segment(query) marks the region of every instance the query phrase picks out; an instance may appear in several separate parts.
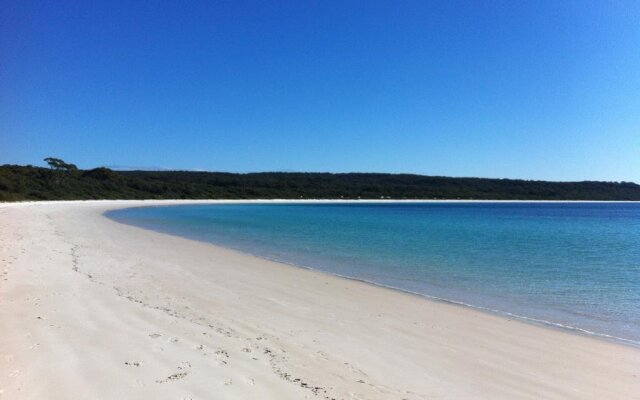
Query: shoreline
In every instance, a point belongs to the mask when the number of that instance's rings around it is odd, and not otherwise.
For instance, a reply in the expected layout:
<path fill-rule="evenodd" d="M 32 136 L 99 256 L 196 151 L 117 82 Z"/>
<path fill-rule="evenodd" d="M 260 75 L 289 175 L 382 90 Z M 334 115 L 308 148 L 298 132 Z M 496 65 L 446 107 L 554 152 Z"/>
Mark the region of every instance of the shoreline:
<path fill-rule="evenodd" d="M 211 398 L 213 394 L 228 398 L 410 398 L 631 398 L 639 389 L 640 352 L 634 346 L 547 326 L 541 326 L 463 306 L 304 267 L 295 267 L 215 245 L 123 224 L 101 215 L 110 209 L 152 205 L 219 203 L 214 201 L 105 201 L 67 202 L 0 204 L 0 235 L 4 280 L 0 282 L 0 397 L 15 398 L 141 398 Z"/>
<path fill-rule="evenodd" d="M 460 301 L 417 292 L 356 277 L 325 271 L 321 269 L 267 257 L 220 244 L 165 232 L 135 225 L 120 221 L 109 216 L 110 212 L 124 208 L 118 208 L 105 211 L 102 215 L 114 222 L 142 229 L 195 241 L 255 258 L 288 266 L 313 271 L 342 279 L 358 282 L 376 287 L 417 297 L 422 300 L 433 301 L 452 306 L 460 307 L 508 319 L 512 319 L 535 326 L 561 331 L 572 334 L 593 338 L 636 348 L 640 348 L 640 341 L 610 335 L 556 322 L 525 316 L 502 310 L 494 309 Z M 278 203 L 287 204 L 277 200 L 272 202 L 257 200 L 247 204 L 271 204 Z M 291 200 L 290 203 L 313 204 L 323 204 L 309 201 L 301 201 Z M 126 208 L 162 207 L 166 205 L 144 205 Z M 331 203 L 353 204 L 360 201 L 350 201 L 346 202 L 327 200 Z M 224 204 L 241 204 L 245 202 L 232 200 Z M 411 200 L 415 203 L 424 202 L 419 200 Z M 179 206 L 179 204 L 165 206 Z"/>
<path fill-rule="evenodd" d="M 13 201 L 0 201 L 0 208 L 18 205 L 22 206 L 52 204 L 114 203 L 142 203 L 132 207 L 151 207 L 168 205 L 207 204 L 272 204 L 276 203 L 291 204 L 350 204 L 377 203 L 381 204 L 390 203 L 505 203 L 546 203 L 550 204 L 577 203 L 623 203 L 640 204 L 640 200 L 522 200 L 496 199 L 492 200 L 486 199 L 98 199 L 94 200 L 35 200 Z"/>

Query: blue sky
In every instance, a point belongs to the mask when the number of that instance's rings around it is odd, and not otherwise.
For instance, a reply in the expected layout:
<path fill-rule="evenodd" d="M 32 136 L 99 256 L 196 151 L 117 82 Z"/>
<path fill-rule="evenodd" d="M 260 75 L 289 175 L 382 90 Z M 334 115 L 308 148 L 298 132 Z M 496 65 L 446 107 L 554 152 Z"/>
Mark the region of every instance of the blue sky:
<path fill-rule="evenodd" d="M 640 2 L 576 1 L 217 1 L 189 2 L 47 1 L 6 0 L 0 6 L 0 163 L 43 165 L 42 158 L 55 155 L 84 168 L 106 165 L 248 172 L 269 170 L 410 172 L 419 174 L 562 180 L 622 180 L 640 182 Z"/>

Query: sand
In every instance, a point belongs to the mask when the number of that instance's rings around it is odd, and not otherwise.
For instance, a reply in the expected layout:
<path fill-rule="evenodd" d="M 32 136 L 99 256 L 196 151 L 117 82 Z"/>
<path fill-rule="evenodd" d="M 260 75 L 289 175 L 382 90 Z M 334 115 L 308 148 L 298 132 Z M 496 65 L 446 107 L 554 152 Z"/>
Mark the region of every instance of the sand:
<path fill-rule="evenodd" d="M 587 336 L 531 324 L 312 271 L 268 261 L 215 246 L 116 223 L 101 214 L 113 208 L 171 202 L 95 201 L 0 204 L 0 399 L 26 399 L 625 399 L 640 398 L 640 349 Z"/>

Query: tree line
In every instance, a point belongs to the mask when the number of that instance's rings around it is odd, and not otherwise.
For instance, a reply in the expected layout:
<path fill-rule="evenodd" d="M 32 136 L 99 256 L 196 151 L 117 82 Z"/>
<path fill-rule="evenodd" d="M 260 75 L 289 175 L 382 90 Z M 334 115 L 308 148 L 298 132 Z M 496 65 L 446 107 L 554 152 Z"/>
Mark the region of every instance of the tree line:
<path fill-rule="evenodd" d="M 104 167 L 82 170 L 57 158 L 47 158 L 50 168 L 30 166 L 0 165 L 0 201 L 43 200 L 118 199 L 393 199 L 451 199 L 524 200 L 640 200 L 640 185 L 629 182 L 603 182 L 595 181 L 573 182 L 557 182 L 509 179 L 459 178 L 405 174 L 363 173 L 298 173 L 268 172 L 243 174 L 218 172 L 171 171 L 115 171 Z"/>

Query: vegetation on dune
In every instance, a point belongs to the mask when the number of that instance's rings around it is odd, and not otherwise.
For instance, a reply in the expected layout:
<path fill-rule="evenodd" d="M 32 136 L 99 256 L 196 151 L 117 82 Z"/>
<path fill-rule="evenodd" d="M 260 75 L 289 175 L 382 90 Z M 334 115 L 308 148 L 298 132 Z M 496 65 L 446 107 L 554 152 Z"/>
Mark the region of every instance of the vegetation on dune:
<path fill-rule="evenodd" d="M 49 157 L 42 160 L 45 161 L 49 165 L 51 169 L 58 171 L 68 172 L 77 171 L 78 169 L 76 165 L 75 164 L 71 164 L 64 162 L 62 159 Z"/>
<path fill-rule="evenodd" d="M 0 201 L 95 199 L 325 199 L 490 199 L 547 200 L 640 200 L 640 185 L 628 182 L 557 182 L 475 178 L 457 178 L 401 174 L 363 173 L 287 173 L 271 172 L 243 174 L 212 172 L 172 171 L 116 171 L 103 167 L 87 170 L 78 170 L 76 166 L 54 158 L 47 158 L 50 169 L 32 166 L 0 165 Z"/>

